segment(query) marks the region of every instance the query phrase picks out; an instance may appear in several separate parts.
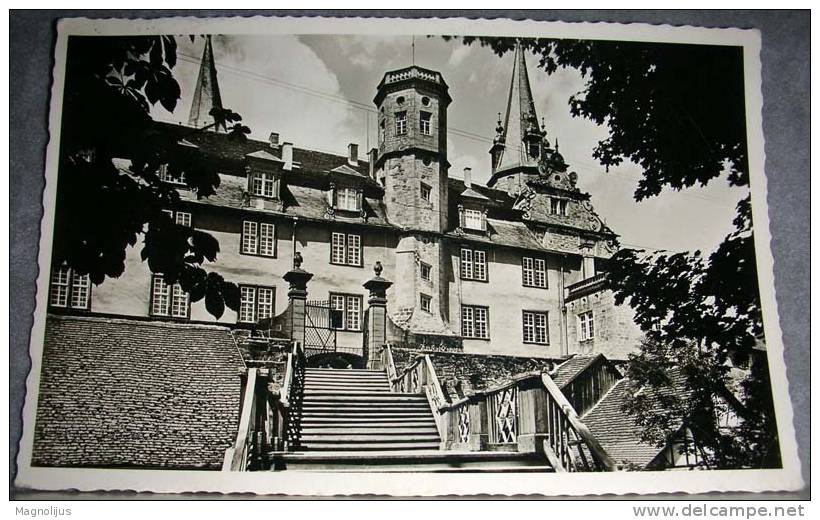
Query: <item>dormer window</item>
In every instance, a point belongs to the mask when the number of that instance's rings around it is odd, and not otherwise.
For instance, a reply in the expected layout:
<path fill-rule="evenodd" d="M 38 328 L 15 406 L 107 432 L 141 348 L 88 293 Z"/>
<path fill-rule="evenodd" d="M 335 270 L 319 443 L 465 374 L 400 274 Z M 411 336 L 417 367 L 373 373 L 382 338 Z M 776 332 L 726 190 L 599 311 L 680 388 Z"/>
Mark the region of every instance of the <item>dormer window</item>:
<path fill-rule="evenodd" d="M 480 210 L 472 209 L 464 209 L 464 227 L 469 229 L 478 230 L 485 230 L 484 221 L 484 214 Z"/>
<path fill-rule="evenodd" d="M 329 193 L 329 202 L 333 209 L 338 211 L 361 212 L 363 207 L 363 195 L 361 190 L 353 187 L 338 187 L 331 185 L 331 189 Z"/>
<path fill-rule="evenodd" d="M 487 228 L 486 210 L 475 206 L 471 207 L 464 207 L 464 205 L 459 205 L 458 209 L 459 215 L 459 227 L 463 230 L 486 232 Z"/>
<path fill-rule="evenodd" d="M 184 172 L 179 172 L 176 174 L 172 174 L 167 164 L 161 164 L 158 170 L 158 175 L 160 180 L 167 183 L 177 185 L 186 185 Z"/>
<path fill-rule="evenodd" d="M 554 215 L 565 216 L 567 215 L 567 210 L 568 202 L 566 199 L 550 198 L 550 213 Z"/>
<path fill-rule="evenodd" d="M 265 172 L 255 171 L 250 174 L 250 191 L 252 195 L 268 198 L 278 198 L 279 192 L 278 180 L 274 174 L 270 172 Z"/>

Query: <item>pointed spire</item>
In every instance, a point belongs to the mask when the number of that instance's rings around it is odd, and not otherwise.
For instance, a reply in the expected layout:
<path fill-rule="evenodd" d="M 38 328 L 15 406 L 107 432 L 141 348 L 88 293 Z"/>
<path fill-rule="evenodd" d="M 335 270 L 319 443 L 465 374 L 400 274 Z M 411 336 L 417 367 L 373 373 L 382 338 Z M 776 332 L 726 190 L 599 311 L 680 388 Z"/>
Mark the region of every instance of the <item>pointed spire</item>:
<path fill-rule="evenodd" d="M 214 119 L 209 113 L 214 108 L 223 108 L 219 89 L 211 39 L 211 35 L 207 35 L 198 78 L 191 107 L 188 123 L 191 126 L 199 128 L 214 124 Z"/>
<path fill-rule="evenodd" d="M 516 44 L 513 70 L 507 104 L 502 136 L 504 147 L 497 162 L 496 172 L 500 173 L 504 171 L 524 166 L 537 167 L 537 159 L 533 158 L 528 154 L 526 145 L 528 135 L 541 134 L 532 93 L 523 49 L 519 40 Z"/>

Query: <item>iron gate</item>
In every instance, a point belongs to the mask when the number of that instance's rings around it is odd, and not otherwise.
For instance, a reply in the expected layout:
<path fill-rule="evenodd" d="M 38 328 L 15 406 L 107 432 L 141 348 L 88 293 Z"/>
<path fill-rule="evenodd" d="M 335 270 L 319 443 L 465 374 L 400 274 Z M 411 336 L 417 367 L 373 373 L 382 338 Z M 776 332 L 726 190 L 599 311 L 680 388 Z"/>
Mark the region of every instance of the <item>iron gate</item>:
<path fill-rule="evenodd" d="M 304 347 L 306 356 L 336 351 L 337 329 L 342 327 L 342 310 L 332 309 L 329 301 L 307 301 L 305 312 L 305 330 Z"/>

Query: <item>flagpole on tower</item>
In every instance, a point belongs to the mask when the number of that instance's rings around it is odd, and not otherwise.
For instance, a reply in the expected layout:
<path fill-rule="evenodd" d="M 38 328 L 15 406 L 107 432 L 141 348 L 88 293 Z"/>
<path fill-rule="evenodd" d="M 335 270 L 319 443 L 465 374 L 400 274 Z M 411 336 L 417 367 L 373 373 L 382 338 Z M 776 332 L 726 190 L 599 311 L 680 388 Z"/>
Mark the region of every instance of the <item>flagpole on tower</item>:
<path fill-rule="evenodd" d="M 415 35 L 411 35 L 411 46 L 412 62 L 413 67 L 415 64 Z"/>

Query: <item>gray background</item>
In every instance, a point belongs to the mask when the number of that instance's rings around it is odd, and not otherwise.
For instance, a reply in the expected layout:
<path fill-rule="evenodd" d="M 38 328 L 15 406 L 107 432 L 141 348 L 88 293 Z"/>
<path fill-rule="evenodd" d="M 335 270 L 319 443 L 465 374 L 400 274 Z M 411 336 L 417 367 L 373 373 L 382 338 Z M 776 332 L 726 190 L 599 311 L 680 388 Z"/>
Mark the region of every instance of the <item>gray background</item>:
<path fill-rule="evenodd" d="M 57 19 L 61 17 L 122 18 L 173 16 L 289 15 L 439 17 L 453 16 L 572 21 L 644 22 L 713 27 L 757 28 L 762 32 L 763 115 L 769 207 L 776 290 L 778 304 L 803 477 L 808 486 L 801 492 L 781 495 L 767 494 L 760 498 L 809 498 L 810 494 L 810 266 L 810 179 L 809 105 L 810 84 L 810 11 L 644 11 L 577 11 L 565 10 L 517 11 L 229 11 L 115 11 L 69 10 L 61 11 L 10 11 L 10 280 L 10 486 L 16 472 L 17 446 L 22 432 L 22 408 L 25 397 L 25 380 L 30 367 L 28 344 L 33 318 L 44 182 L 44 158 L 48 137 L 48 109 Z M 17 498 L 81 498 L 94 495 L 18 492 Z M 723 494 L 721 498 L 752 498 L 756 495 Z M 141 498 L 133 494 L 107 495 L 107 498 Z M 146 494 L 149 499 L 163 496 Z"/>

